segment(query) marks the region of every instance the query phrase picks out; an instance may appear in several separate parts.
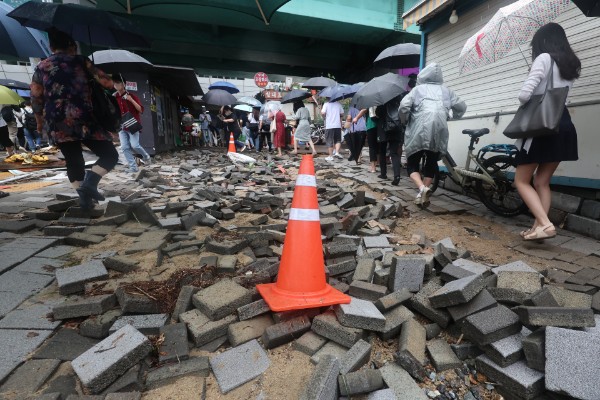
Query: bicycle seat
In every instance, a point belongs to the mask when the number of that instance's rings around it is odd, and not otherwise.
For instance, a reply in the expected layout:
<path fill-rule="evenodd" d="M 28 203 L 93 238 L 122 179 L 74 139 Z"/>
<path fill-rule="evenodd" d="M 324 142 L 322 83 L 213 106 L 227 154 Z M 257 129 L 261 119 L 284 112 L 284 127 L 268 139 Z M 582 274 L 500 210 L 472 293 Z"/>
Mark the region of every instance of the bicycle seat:
<path fill-rule="evenodd" d="M 473 138 L 477 138 L 485 135 L 491 132 L 490 131 L 490 130 L 486 128 L 482 128 L 484 129 L 471 130 L 473 129 L 466 129 L 462 131 L 462 133 L 470 136 Z"/>

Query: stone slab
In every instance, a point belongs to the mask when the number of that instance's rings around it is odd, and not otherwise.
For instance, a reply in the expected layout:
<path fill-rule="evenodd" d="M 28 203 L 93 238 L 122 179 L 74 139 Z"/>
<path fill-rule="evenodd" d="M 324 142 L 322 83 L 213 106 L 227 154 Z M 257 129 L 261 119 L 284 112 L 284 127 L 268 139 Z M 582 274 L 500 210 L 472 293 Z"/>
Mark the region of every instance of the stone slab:
<path fill-rule="evenodd" d="M 484 289 L 471 300 L 469 302 L 446 308 L 454 321 L 460 321 L 468 316 L 487 309 L 494 307 L 498 304 L 492 295 L 485 289 Z"/>
<path fill-rule="evenodd" d="M 413 295 L 407 288 L 403 288 L 378 299 L 375 303 L 375 305 L 380 311 L 385 312 L 390 310 L 396 307 L 410 299 Z"/>
<path fill-rule="evenodd" d="M 78 357 L 71 363 L 74 370 L 84 386 L 92 393 L 96 393 L 100 392 L 107 387 L 130 368 L 149 354 L 152 349 L 152 345 L 146 337 L 130 325 L 126 325 Z"/>
<path fill-rule="evenodd" d="M 451 319 L 450 315 L 446 310 L 433 308 L 429 300 L 429 296 L 442 288 L 440 278 L 433 278 L 423 286 L 423 288 L 408 301 L 408 304 L 411 308 L 420 313 L 432 321 L 437 323 L 443 328 L 447 327 Z"/>
<path fill-rule="evenodd" d="M 462 363 L 453 351 L 445 339 L 435 339 L 427 342 L 427 350 L 431 357 L 432 363 L 438 372 L 461 367 Z"/>
<path fill-rule="evenodd" d="M 100 260 L 93 260 L 89 262 L 71 267 L 59 269 L 55 271 L 55 274 L 60 294 L 66 295 L 83 291 L 85 288 L 85 283 L 108 278 L 108 272 Z"/>
<path fill-rule="evenodd" d="M 383 314 L 386 320 L 384 330 L 380 333 L 382 340 L 388 340 L 393 338 L 397 336 L 401 332 L 402 324 L 410 319 L 414 318 L 414 314 L 404 306 L 398 306 L 388 311 Z"/>
<path fill-rule="evenodd" d="M 159 334 L 163 335 L 164 339 L 161 344 L 158 351 L 159 359 L 159 363 L 162 364 L 170 362 L 179 362 L 183 360 L 187 360 L 189 357 L 189 348 L 187 334 L 187 326 L 183 323 L 178 323 L 162 326 L 160 327 Z"/>
<path fill-rule="evenodd" d="M 479 275 L 474 275 L 459 279 L 446 283 L 443 287 L 432 294 L 429 298 L 431 305 L 436 308 L 448 307 L 466 303 L 475 297 L 485 287 L 487 282 L 483 276 Z"/>
<path fill-rule="evenodd" d="M 363 340 L 360 340 L 352 346 L 342 357 L 340 361 L 341 364 L 340 373 L 341 375 L 356 371 L 366 364 L 369 361 L 372 347 L 371 344 Z"/>
<path fill-rule="evenodd" d="M 314 354 L 310 359 L 311 363 L 317 365 L 325 356 L 329 356 L 334 357 L 341 362 L 341 361 L 348 351 L 348 348 L 331 341 L 329 341 Z"/>
<path fill-rule="evenodd" d="M 210 358 L 210 364 L 220 389 L 224 394 L 261 375 L 269 367 L 270 363 L 268 356 L 255 339 L 240 346 L 231 349 Z"/>
<path fill-rule="evenodd" d="M 144 315 L 125 315 L 118 318 L 109 330 L 109 334 L 113 334 L 127 324 L 132 326 L 141 333 L 145 335 L 158 335 L 161 327 L 162 327 L 167 323 L 169 316 L 168 314 L 148 314 Z"/>
<path fill-rule="evenodd" d="M 328 342 L 327 339 L 311 331 L 308 331 L 299 338 L 293 342 L 293 347 L 294 349 L 308 355 L 308 356 L 312 356 Z"/>
<path fill-rule="evenodd" d="M 464 334 L 472 341 L 481 346 L 489 344 L 517 333 L 521 331 L 521 326 L 518 315 L 506 307 L 499 304 L 498 306 L 469 316 L 464 321 L 462 326 Z"/>
<path fill-rule="evenodd" d="M 240 321 L 246 320 L 270 312 L 270 309 L 267 303 L 262 299 L 253 302 L 242 306 L 237 309 L 237 313 Z"/>
<path fill-rule="evenodd" d="M 427 359 L 425 355 L 426 343 L 426 332 L 423 326 L 413 318 L 411 318 L 402 324 L 399 340 L 399 351 L 407 351 L 418 361 L 423 364 L 425 364 Z"/>
<path fill-rule="evenodd" d="M 5 329 L 32 329 L 53 330 L 60 325 L 60 321 L 54 321 L 49 317 L 52 310 L 52 304 L 41 303 L 39 304 L 33 303 L 35 304 L 22 305 L 18 308 L 8 313 L 4 318 L 0 320 L 0 328 Z"/>
<path fill-rule="evenodd" d="M 227 336 L 227 332 L 228 326 L 236 321 L 236 316 L 231 315 L 217 321 L 212 321 L 198 310 L 194 309 L 181 314 L 179 320 L 187 324 L 189 333 L 195 344 L 198 347 L 205 345 L 223 336 Z"/>
<path fill-rule="evenodd" d="M 0 393 L 17 398 L 24 398 L 37 391 L 56 370 L 62 361 L 51 359 L 46 360 L 31 360 L 26 362 L 17 369 L 0 388 Z"/>
<path fill-rule="evenodd" d="M 52 310 L 54 319 L 58 320 L 82 317 L 101 314 L 116 306 L 117 302 L 114 294 L 104 295 L 73 299 L 56 305 Z"/>
<path fill-rule="evenodd" d="M 149 372 L 146 378 L 146 385 L 152 387 L 171 381 L 173 381 L 184 376 L 194 375 L 200 377 L 208 377 L 210 373 L 209 361 L 208 357 L 194 357 L 172 364 L 162 366 Z"/>
<path fill-rule="evenodd" d="M 524 325 L 537 327 L 542 326 L 568 327 L 575 328 L 591 327 L 595 326 L 595 322 L 593 310 L 589 308 L 574 308 L 552 307 L 517 307 L 515 311 Z"/>
<path fill-rule="evenodd" d="M 287 343 L 299 337 L 311 328 L 311 324 L 310 319 L 304 315 L 266 327 L 262 336 L 262 342 L 266 349 L 270 349 Z"/>
<path fill-rule="evenodd" d="M 256 339 L 262 336 L 266 329 L 274 324 L 272 317 L 269 315 L 263 315 L 251 319 L 234 323 L 228 326 L 228 335 L 229 343 L 234 347 L 238 346 L 251 340 Z"/>
<path fill-rule="evenodd" d="M 66 328 L 62 328 L 49 340 L 34 353 L 33 358 L 38 359 L 57 359 L 65 361 L 71 361 L 75 359 L 83 353 L 87 351 L 98 343 L 98 341 L 81 335 L 75 330 Z"/>
<path fill-rule="evenodd" d="M 339 360 L 331 356 L 325 356 L 317 365 L 312 374 L 304 390 L 300 396 L 300 400 L 337 400 L 339 393 L 338 383 L 337 379 L 339 375 L 340 367 Z"/>
<path fill-rule="evenodd" d="M 385 383 L 394 393 L 397 400 L 428 400 L 428 398 L 424 392 L 408 373 L 401 367 L 393 363 L 389 363 L 380 368 L 382 377 Z"/>
<path fill-rule="evenodd" d="M 213 321 L 221 319 L 234 312 L 240 307 L 249 303 L 252 301 L 252 295 L 250 291 L 241 286 L 229 279 L 223 279 L 215 284 L 199 291 L 193 297 L 193 302 L 195 306 Z"/>
<path fill-rule="evenodd" d="M 476 362 L 477 369 L 487 376 L 491 380 L 499 383 L 514 396 L 520 399 L 527 400 L 532 400 L 544 392 L 544 374 L 527 367 L 524 361 L 520 361 L 503 368 L 496 364 L 486 356 L 484 355 L 477 357 Z"/>
<path fill-rule="evenodd" d="M 402 257 L 394 257 L 392 261 L 389 280 L 388 284 L 390 291 L 397 291 L 403 288 L 407 288 L 410 292 L 418 292 L 422 287 L 427 262 L 424 258 Z"/>
<path fill-rule="evenodd" d="M 344 326 L 339 322 L 334 311 L 328 311 L 313 318 L 312 331 L 343 346 L 350 348 L 359 340 L 365 338 L 365 331 L 362 329 L 352 328 Z"/>
<path fill-rule="evenodd" d="M 178 321 L 180 314 L 190 310 L 192 307 L 192 298 L 195 293 L 200 289 L 196 287 L 188 285 L 184 285 L 181 289 L 173 311 L 171 317 L 173 321 Z"/>
<path fill-rule="evenodd" d="M 14 269 L 16 271 L 28 273 L 34 273 L 54 276 L 54 271 L 59 268 L 63 267 L 67 261 L 58 259 L 38 257 L 37 255 L 28 259 L 16 266 Z"/>
<path fill-rule="evenodd" d="M 484 348 L 485 354 L 493 361 L 501 367 L 506 367 L 522 359 L 524 354 L 523 351 L 523 347 L 522 343 L 524 338 L 532 332 L 526 328 L 523 328 L 521 332 L 492 343 Z"/>
<path fill-rule="evenodd" d="M 343 304 L 334 306 L 334 309 L 339 322 L 343 325 L 352 328 L 364 329 L 381 332 L 385 329 L 385 324 L 386 320 L 382 313 L 378 310 L 372 302 L 355 298 L 351 298 L 351 302 L 348 304 Z"/>

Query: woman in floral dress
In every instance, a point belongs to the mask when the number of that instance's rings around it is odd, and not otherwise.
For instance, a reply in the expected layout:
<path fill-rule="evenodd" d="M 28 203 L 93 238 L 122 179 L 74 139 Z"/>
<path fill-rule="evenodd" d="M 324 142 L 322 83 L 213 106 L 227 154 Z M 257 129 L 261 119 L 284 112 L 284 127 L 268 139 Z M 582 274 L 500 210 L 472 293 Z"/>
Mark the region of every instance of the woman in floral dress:
<path fill-rule="evenodd" d="M 104 87 L 108 89 L 113 87 L 112 80 L 101 71 L 96 69 L 87 58 L 76 54 L 77 48 L 73 39 L 66 33 L 54 29 L 49 32 L 49 39 L 52 55 L 38 64 L 32 79 L 31 90 L 32 107 L 36 117 L 38 132 L 42 132 L 46 123 L 48 136 L 53 137 L 65 159 L 68 179 L 79 194 L 80 206 L 86 210 L 94 207 L 93 199 L 99 201 L 105 198 L 96 190 L 100 179 L 114 167 L 118 160 L 118 155 L 112 140 L 112 134 L 101 127 L 94 117 L 92 103 L 89 77 L 93 77 Z M 99 158 L 90 170 L 86 173 L 82 149 L 82 144 L 89 148 Z"/>

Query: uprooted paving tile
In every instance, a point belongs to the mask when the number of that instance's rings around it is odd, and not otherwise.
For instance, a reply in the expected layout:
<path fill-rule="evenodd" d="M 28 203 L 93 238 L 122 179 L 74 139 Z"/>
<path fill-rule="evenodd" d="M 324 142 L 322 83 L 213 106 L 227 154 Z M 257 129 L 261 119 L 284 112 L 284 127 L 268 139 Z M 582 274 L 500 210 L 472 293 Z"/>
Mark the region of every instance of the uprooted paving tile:
<path fill-rule="evenodd" d="M 299 160 L 261 158 L 252 166 L 232 165 L 224 154 L 213 151 L 196 151 L 166 156 L 134 177 L 118 172 L 109 174 L 101 185 L 108 199 L 89 214 L 77 208 L 69 189 L 63 184 L 25 195 L 53 199 L 5 217 L 22 222 L 0 233 L 0 340 L 2 367 L 0 396 L 15 399 L 50 393 L 116 395 L 108 398 L 195 399 L 362 398 L 431 399 L 517 399 L 560 398 L 558 394 L 592 400 L 597 394 L 598 363 L 589 362 L 589 352 L 597 351 L 600 302 L 600 268 L 593 263 L 594 245 L 563 230 L 559 243 L 523 245 L 514 240 L 515 226 L 490 230 L 490 222 L 478 216 L 476 207 L 469 198 L 442 192 L 431 211 L 418 209 L 411 203 L 413 191 L 407 183 L 393 189 L 358 167 L 315 159 L 324 254 L 329 284 L 352 297 L 352 304 L 281 313 L 271 313 L 254 286 L 276 281 Z"/>

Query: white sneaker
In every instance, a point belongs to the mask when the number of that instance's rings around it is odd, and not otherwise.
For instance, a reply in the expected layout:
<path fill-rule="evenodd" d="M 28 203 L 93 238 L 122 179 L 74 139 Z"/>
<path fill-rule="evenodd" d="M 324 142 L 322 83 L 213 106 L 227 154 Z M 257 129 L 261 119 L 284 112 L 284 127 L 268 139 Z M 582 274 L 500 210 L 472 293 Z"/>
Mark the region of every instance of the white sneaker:
<path fill-rule="evenodd" d="M 414 201 L 414 204 L 418 206 L 421 206 L 423 203 L 422 192 L 420 191 L 416 197 Z"/>
<path fill-rule="evenodd" d="M 334 155 L 336 158 L 343 159 L 344 157 L 338 153 L 334 153 L 336 154 Z"/>
<path fill-rule="evenodd" d="M 324 159 L 327 161 L 332 161 L 335 159 L 331 156 L 329 156 Z"/>
<path fill-rule="evenodd" d="M 422 194 L 422 202 L 424 206 L 426 206 L 430 204 L 431 189 L 429 187 L 425 187 Z"/>

